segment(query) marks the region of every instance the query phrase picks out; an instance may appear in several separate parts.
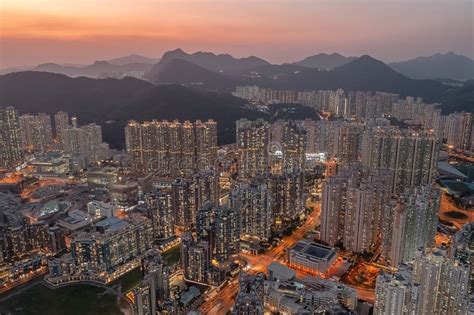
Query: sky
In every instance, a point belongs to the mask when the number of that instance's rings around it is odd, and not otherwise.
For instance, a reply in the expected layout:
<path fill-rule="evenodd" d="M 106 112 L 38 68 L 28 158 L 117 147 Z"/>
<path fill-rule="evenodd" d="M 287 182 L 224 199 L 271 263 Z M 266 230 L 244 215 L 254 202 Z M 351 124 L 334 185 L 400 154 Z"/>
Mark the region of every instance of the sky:
<path fill-rule="evenodd" d="M 179 47 L 188 52 L 201 51 L 211 51 L 217 53 L 229 53 L 238 57 L 256 55 L 275 63 L 292 62 L 320 52 L 336 52 L 349 56 L 367 54 L 387 62 L 404 60 L 419 56 L 428 56 L 438 52 L 444 53 L 451 51 L 474 58 L 474 0 L 451 0 L 0 0 L 0 68 L 38 64 L 48 62 L 80 64 L 136 53 L 151 57 L 160 57 L 165 52 Z"/>

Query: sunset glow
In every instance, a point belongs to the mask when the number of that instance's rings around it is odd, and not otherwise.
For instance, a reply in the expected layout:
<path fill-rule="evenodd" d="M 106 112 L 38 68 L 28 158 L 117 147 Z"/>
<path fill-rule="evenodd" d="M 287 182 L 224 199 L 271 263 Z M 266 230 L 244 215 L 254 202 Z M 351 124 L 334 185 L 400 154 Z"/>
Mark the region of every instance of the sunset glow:
<path fill-rule="evenodd" d="M 364 1 L 341 1 L 291 1 L 285 0 L 263 1 L 149 0 L 60 1 L 56 0 L 4 0 L 0 5 L 1 67 L 47 62 L 54 60 L 58 62 L 84 63 L 131 53 L 138 53 L 159 58 L 164 51 L 180 47 L 190 51 L 201 50 L 231 53 L 240 56 L 255 54 L 277 62 L 290 61 L 312 53 L 337 51 L 347 55 L 358 55 L 369 53 L 384 60 L 398 60 L 420 55 L 428 55 L 438 50 L 442 52 L 453 49 L 458 52 L 473 56 L 473 9 L 471 1 Z M 416 33 L 408 32 L 416 28 Z"/>

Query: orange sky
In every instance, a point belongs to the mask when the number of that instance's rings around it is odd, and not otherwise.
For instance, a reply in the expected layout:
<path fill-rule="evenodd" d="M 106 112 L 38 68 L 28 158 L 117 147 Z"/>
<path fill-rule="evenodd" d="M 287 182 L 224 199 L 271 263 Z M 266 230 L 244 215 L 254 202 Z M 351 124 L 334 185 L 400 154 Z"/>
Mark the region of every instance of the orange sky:
<path fill-rule="evenodd" d="M 336 51 L 348 55 L 358 55 L 367 53 L 384 60 L 397 60 L 452 50 L 474 57 L 473 36 L 473 1 L 408 0 L 207 0 L 0 0 L 0 67 L 23 65 L 32 65 L 44 62 L 73 63 L 90 63 L 97 59 L 105 59 L 131 53 L 137 53 L 158 58 L 164 51 L 180 47 L 190 51 L 202 50 L 220 52 L 228 52 L 238 56 L 258 55 L 276 62 L 292 61 L 314 53 Z"/>

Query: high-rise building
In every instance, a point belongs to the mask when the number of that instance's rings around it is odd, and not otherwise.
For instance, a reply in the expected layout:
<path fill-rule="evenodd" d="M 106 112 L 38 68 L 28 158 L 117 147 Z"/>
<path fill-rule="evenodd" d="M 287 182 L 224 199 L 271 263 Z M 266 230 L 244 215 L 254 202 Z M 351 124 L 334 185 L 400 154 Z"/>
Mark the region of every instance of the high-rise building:
<path fill-rule="evenodd" d="M 182 123 L 178 121 L 155 121 L 139 123 L 134 121 L 130 121 L 125 128 L 126 147 L 128 153 L 132 155 L 135 169 L 140 172 L 144 173 L 151 172 L 161 175 L 171 175 L 175 176 L 192 173 L 198 169 L 204 171 L 213 168 L 217 157 L 217 128 L 216 124 L 212 119 L 205 122 L 197 121 L 193 123 L 186 121 Z"/>
<path fill-rule="evenodd" d="M 338 174 L 328 179 L 323 185 L 323 190 L 321 212 L 321 240 L 333 246 L 341 242 L 348 250 L 356 252 L 370 251 L 380 232 L 382 210 L 390 196 L 390 185 L 392 173 L 384 169 L 376 169 L 370 170 L 364 167 L 359 163 L 354 163 L 341 170 Z"/>
<path fill-rule="evenodd" d="M 22 144 L 25 149 L 30 152 L 40 152 L 44 153 L 49 147 L 53 141 L 52 134 L 51 119 L 49 115 L 42 113 L 39 114 L 34 116 L 34 115 L 27 114 L 20 116 L 19 121 L 21 130 L 22 140 Z"/>
<path fill-rule="evenodd" d="M 166 239 L 174 236 L 175 232 L 175 215 L 173 211 L 172 202 L 172 194 L 170 189 L 160 189 L 149 193 L 146 196 L 146 201 L 148 213 L 148 217 L 151 219 L 153 226 L 153 233 L 155 239 Z"/>
<path fill-rule="evenodd" d="M 347 186 L 346 179 L 342 176 L 331 176 L 325 181 L 323 185 L 321 209 L 320 239 L 333 246 L 342 241 L 342 231 L 344 231 L 345 200 L 347 193 Z"/>
<path fill-rule="evenodd" d="M 169 279 L 170 275 L 168 266 L 165 264 L 159 251 L 154 249 L 147 252 L 147 254 L 143 260 L 143 270 L 145 274 L 153 279 L 156 295 L 156 300 L 162 303 L 169 298 L 170 292 L 170 288 Z"/>
<path fill-rule="evenodd" d="M 132 215 L 124 220 L 114 217 L 100 221 L 95 224 L 96 231 L 89 233 L 83 232 L 74 236 L 71 242 L 71 252 L 77 270 L 88 272 L 100 272 L 110 270 L 115 267 L 141 255 L 153 246 L 153 227 L 150 220 L 140 215 Z"/>
<path fill-rule="evenodd" d="M 43 139 L 44 143 L 46 143 L 46 145 L 50 145 L 53 141 L 53 132 L 52 127 L 51 116 L 47 114 L 43 113 L 39 113 L 36 117 L 37 121 L 38 121 L 40 126 L 41 126 L 41 135 Z"/>
<path fill-rule="evenodd" d="M 54 116 L 55 130 L 55 135 L 61 144 L 62 143 L 63 135 L 63 130 L 70 128 L 70 124 L 69 117 L 68 113 L 62 111 L 58 111 Z"/>
<path fill-rule="evenodd" d="M 374 315 L 383 315 L 390 314 L 397 315 L 422 314 L 418 312 L 419 294 L 420 286 L 412 281 L 413 275 L 413 268 L 411 265 L 403 264 L 398 267 L 398 271 L 394 274 L 382 271 L 381 271 L 377 277 L 375 293 Z"/>
<path fill-rule="evenodd" d="M 300 121 L 286 121 L 283 126 L 282 135 L 282 143 L 281 143 L 283 159 L 283 163 L 282 168 L 284 173 L 292 173 L 301 172 L 305 170 L 306 155 L 307 135 L 306 131 L 302 122 Z"/>
<path fill-rule="evenodd" d="M 190 229 L 196 225 L 196 218 L 198 210 L 207 202 L 210 202 L 217 205 L 219 204 L 219 176 L 217 172 L 211 171 L 203 171 L 187 177 L 176 179 L 172 185 L 172 196 L 173 207 L 176 219 L 176 224 L 185 228 L 186 229 Z"/>
<path fill-rule="evenodd" d="M 197 164 L 198 169 L 205 170 L 206 166 L 214 168 L 217 160 L 217 151 L 218 147 L 217 140 L 217 123 L 211 119 L 205 122 L 198 120 L 194 124 L 196 154 Z"/>
<path fill-rule="evenodd" d="M 474 292 L 474 223 L 471 222 L 464 225 L 452 238 L 450 247 L 449 251 L 449 255 L 450 259 L 459 261 L 470 266 L 470 293 Z"/>
<path fill-rule="evenodd" d="M 341 208 L 345 209 L 344 218 L 343 244 L 346 249 L 353 252 L 371 252 L 375 243 L 377 242 L 380 232 L 380 228 L 382 221 L 383 208 L 390 197 L 390 189 L 391 171 L 378 169 L 372 170 L 361 178 L 357 178 L 360 174 L 348 179 L 347 186 L 347 195 L 342 199 L 345 204 Z"/>
<path fill-rule="evenodd" d="M 387 204 L 385 208 L 385 213 L 381 222 L 384 228 L 382 247 L 383 254 L 392 266 L 396 267 L 403 262 L 408 262 L 413 260 L 418 249 L 430 247 L 434 245 L 434 240 L 437 224 L 440 199 L 440 194 L 438 190 L 431 186 L 421 186 L 408 190 L 400 195 L 398 199 Z"/>
<path fill-rule="evenodd" d="M 273 224 L 277 230 L 286 227 L 286 224 L 299 217 L 304 210 L 304 172 L 299 173 L 276 175 L 267 175 L 264 180 L 268 182 L 268 186 L 271 192 L 271 199 Z"/>
<path fill-rule="evenodd" d="M 329 133 L 329 156 L 336 159 L 341 164 L 345 164 L 361 160 L 360 159 L 360 151 L 362 136 L 364 128 L 362 125 L 344 122 L 331 123 L 331 133 Z"/>
<path fill-rule="evenodd" d="M 238 254 L 240 251 L 240 235 L 241 231 L 240 226 L 240 210 L 236 204 L 230 206 L 224 205 L 219 206 L 215 220 L 213 229 L 215 234 L 215 251 L 214 256 L 217 261 L 222 262 L 229 260 L 234 255 Z"/>
<path fill-rule="evenodd" d="M 446 253 L 442 250 L 436 249 L 430 249 L 423 251 L 419 251 L 415 259 L 414 266 L 414 282 L 420 284 L 419 295 L 419 314 L 452 314 L 456 315 L 467 314 L 469 285 L 469 274 L 470 270 L 469 265 L 463 263 L 456 260 L 453 261 L 446 257 Z"/>
<path fill-rule="evenodd" d="M 320 153 L 319 148 L 317 145 L 318 141 L 319 133 L 317 121 L 310 119 L 304 119 L 306 120 L 302 121 L 304 128 L 306 132 L 306 153 L 314 154 L 315 153 Z"/>
<path fill-rule="evenodd" d="M 241 119 L 236 122 L 236 136 L 237 148 L 240 158 L 239 173 L 245 177 L 252 177 L 258 175 L 264 174 L 268 171 L 269 167 L 270 133 L 270 124 L 263 119 L 259 119 L 255 121 L 250 121 L 246 119 Z"/>
<path fill-rule="evenodd" d="M 23 158 L 23 149 L 21 145 L 21 130 L 19 122 L 18 112 L 12 107 L 7 107 L 5 108 L 0 108 L 0 149 L 0 167 L 8 169 L 21 163 Z"/>
<path fill-rule="evenodd" d="M 102 142 L 102 130 L 100 126 L 93 123 L 83 126 L 80 128 L 83 134 L 84 146 L 84 153 L 87 163 L 92 163 L 100 160 L 104 158 L 102 154 L 101 146 Z"/>
<path fill-rule="evenodd" d="M 146 274 L 142 280 L 132 290 L 131 294 L 132 298 L 132 302 L 135 314 L 142 315 L 152 315 L 156 314 L 156 288 L 155 279 L 151 274 Z"/>
<path fill-rule="evenodd" d="M 193 240 L 191 233 L 185 233 L 182 237 L 181 256 L 181 260 L 185 279 L 202 283 L 207 283 L 207 273 L 211 265 L 211 253 L 208 242 L 203 241 L 197 242 Z"/>
<path fill-rule="evenodd" d="M 412 265 L 401 264 L 394 275 L 383 272 L 377 276 L 374 315 L 391 314 L 413 314 L 456 315 L 467 314 L 468 308 L 469 265 L 447 258 L 445 250 L 440 249 L 421 249 L 417 253 Z"/>
<path fill-rule="evenodd" d="M 74 127 L 61 130 L 62 138 L 62 145 L 63 151 L 80 157 L 85 160 L 86 163 L 94 163 L 107 157 L 108 153 L 108 145 L 102 141 L 102 131 L 101 126 L 92 123 L 78 128 Z"/>
<path fill-rule="evenodd" d="M 241 230 L 241 235 L 245 236 L 258 238 L 262 240 L 268 240 L 271 235 L 271 229 L 273 221 L 271 198 L 271 193 L 266 183 L 241 183 L 232 194 L 231 198 L 231 202 L 236 202 L 238 207 L 240 208 Z"/>
<path fill-rule="evenodd" d="M 365 166 L 371 168 L 385 168 L 394 172 L 392 188 L 393 192 L 400 193 L 404 191 L 407 187 L 413 187 L 421 185 L 430 185 L 434 181 L 436 172 L 439 149 L 439 141 L 432 132 L 417 132 L 390 127 L 378 127 L 364 132 L 362 144 L 362 161 Z"/>
<path fill-rule="evenodd" d="M 215 251 L 215 241 L 216 237 L 215 228 L 215 222 L 219 208 L 215 204 L 211 202 L 206 202 L 203 206 L 199 208 L 197 212 L 196 223 L 196 231 L 198 240 L 206 241 L 209 245 L 212 255 Z"/>
<path fill-rule="evenodd" d="M 19 124 L 21 131 L 21 138 L 22 146 L 27 152 L 39 151 L 44 148 L 39 138 L 39 132 L 40 128 L 36 122 L 35 116 L 28 114 L 19 116 Z"/>
<path fill-rule="evenodd" d="M 197 211 L 196 226 L 196 231 L 198 241 L 206 242 L 212 259 L 215 259 L 220 262 L 227 261 L 230 257 L 239 253 L 240 249 L 240 210 L 237 202 L 234 202 L 230 205 L 223 205 L 217 206 L 213 203 L 207 202 Z"/>
<path fill-rule="evenodd" d="M 464 112 L 460 113 L 453 113 L 447 116 L 446 119 L 445 132 L 447 141 L 447 145 L 456 148 L 466 150 L 471 150 L 471 144 L 472 122 L 472 113 L 468 112 Z"/>

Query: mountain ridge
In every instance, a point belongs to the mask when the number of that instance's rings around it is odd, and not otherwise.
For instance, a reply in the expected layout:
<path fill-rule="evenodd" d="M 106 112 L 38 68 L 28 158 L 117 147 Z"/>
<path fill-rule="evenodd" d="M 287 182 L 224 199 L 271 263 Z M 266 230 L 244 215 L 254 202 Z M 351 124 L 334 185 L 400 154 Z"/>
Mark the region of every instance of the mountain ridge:
<path fill-rule="evenodd" d="M 135 63 L 150 64 L 154 64 L 158 62 L 160 58 L 152 58 L 132 53 L 128 55 L 114 58 L 107 60 L 109 63 L 117 65 L 122 65 Z"/>
<path fill-rule="evenodd" d="M 72 77 L 76 77 L 83 76 L 93 78 L 104 78 L 118 76 L 123 76 L 129 73 L 144 73 L 150 69 L 153 65 L 140 63 L 132 63 L 120 65 L 113 64 L 107 61 L 101 60 L 97 60 L 92 64 L 81 66 L 62 65 L 55 63 L 46 63 L 38 65 L 30 70 L 33 71 L 49 72 L 63 74 Z"/>
<path fill-rule="evenodd" d="M 250 69 L 258 66 L 270 64 L 270 63 L 258 57 L 252 56 L 241 58 L 236 58 L 228 54 L 215 54 L 211 52 L 204 52 L 200 51 L 190 54 L 179 48 L 174 50 L 165 52 L 160 60 L 145 76 L 145 78 L 151 78 L 157 75 L 165 64 L 172 59 L 182 59 L 208 70 L 218 73 L 230 76 L 234 76 Z"/>
<path fill-rule="evenodd" d="M 329 70 L 343 65 L 356 59 L 358 57 L 346 57 L 338 53 L 333 53 L 329 54 L 325 53 L 319 53 L 315 55 L 309 56 L 299 61 L 293 63 L 293 64 L 305 67 L 312 68 L 316 68 L 325 70 Z"/>
<path fill-rule="evenodd" d="M 393 69 L 410 77 L 420 79 L 442 79 L 465 80 L 474 79 L 474 60 L 466 56 L 457 54 L 451 51 L 445 54 L 439 53 L 429 56 L 422 56 L 412 59 L 388 64 Z"/>
<path fill-rule="evenodd" d="M 214 72 L 186 60 L 177 58 L 179 59 L 171 59 L 163 62 L 159 68 L 146 76 L 148 80 L 156 84 L 178 84 L 186 86 L 192 86 L 196 88 L 201 88 L 214 91 L 232 90 L 237 84 L 237 82 L 230 78 L 219 73 Z"/>

